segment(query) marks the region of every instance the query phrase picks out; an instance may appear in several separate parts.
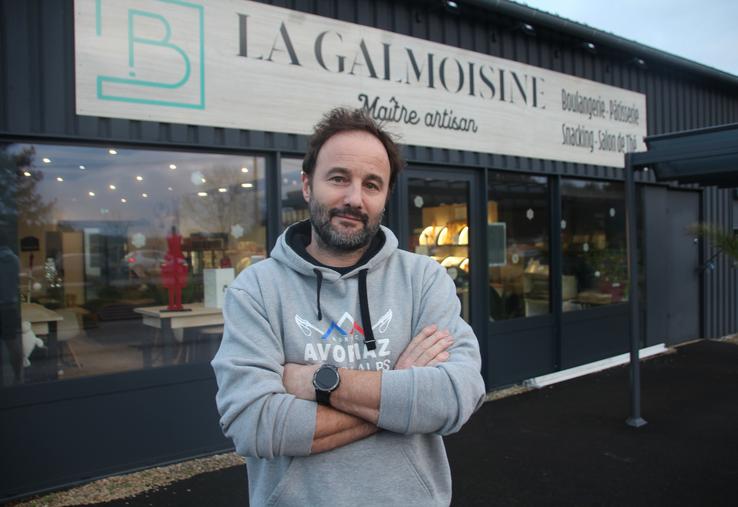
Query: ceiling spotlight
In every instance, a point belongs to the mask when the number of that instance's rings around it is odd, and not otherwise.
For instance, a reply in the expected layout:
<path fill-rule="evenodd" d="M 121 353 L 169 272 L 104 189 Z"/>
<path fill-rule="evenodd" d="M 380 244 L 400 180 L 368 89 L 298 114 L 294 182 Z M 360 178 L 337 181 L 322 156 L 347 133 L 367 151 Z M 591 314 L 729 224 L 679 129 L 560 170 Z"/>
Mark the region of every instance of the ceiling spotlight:
<path fill-rule="evenodd" d="M 637 67 L 644 69 L 647 67 L 646 62 L 642 59 L 638 57 L 635 57 L 630 60 L 630 64 L 631 63 Z"/>
<path fill-rule="evenodd" d="M 536 31 L 533 25 L 530 24 L 525 22 L 521 22 L 514 26 L 525 34 L 529 36 L 534 36 L 536 35 Z"/>
<path fill-rule="evenodd" d="M 127 203 L 127 199 L 126 198 L 122 198 L 120 199 L 121 203 Z"/>
<path fill-rule="evenodd" d="M 242 182 L 241 187 L 246 188 L 252 188 L 253 186 L 253 184 L 251 183 L 243 183 Z"/>
<path fill-rule="evenodd" d="M 83 165 L 79 165 L 79 169 L 81 170 L 85 170 L 87 168 Z"/>
<path fill-rule="evenodd" d="M 62 177 L 58 177 L 55 179 L 59 182 L 63 182 L 64 181 Z"/>
<path fill-rule="evenodd" d="M 143 181 L 143 177 L 139 175 L 137 177 L 136 175 L 136 180 L 140 182 L 141 181 Z"/>
<path fill-rule="evenodd" d="M 29 177 L 32 175 L 29 171 L 25 171 L 23 172 L 24 176 Z"/>
<path fill-rule="evenodd" d="M 223 193 L 227 192 L 227 188 L 222 187 L 217 190 L 221 193 Z"/>
<path fill-rule="evenodd" d="M 197 195 L 201 197 L 203 197 L 207 196 L 207 192 L 198 192 Z"/>
<path fill-rule="evenodd" d="M 583 42 L 582 44 L 582 48 L 583 48 L 587 51 L 592 54 L 596 54 L 597 50 L 597 48 L 595 44 L 591 42 Z"/>
<path fill-rule="evenodd" d="M 454 13 L 458 12 L 459 8 L 459 4 L 457 1 L 451 0 L 442 0 L 441 3 L 444 8 L 449 12 L 453 12 Z"/>
<path fill-rule="evenodd" d="M 95 192 L 91 191 L 89 191 L 88 194 L 90 197 L 94 197 L 95 196 Z"/>
<path fill-rule="evenodd" d="M 45 157 L 45 158 L 42 159 L 43 162 L 47 164 L 51 163 L 51 159 Z"/>
<path fill-rule="evenodd" d="M 108 152 L 108 153 L 112 155 L 116 155 L 118 153 L 117 150 L 113 149 L 109 149 Z"/>
<path fill-rule="evenodd" d="M 174 170 L 178 167 L 174 164 L 170 164 L 169 167 L 170 170 Z"/>
<path fill-rule="evenodd" d="M 173 189 L 170 185 L 170 187 L 168 187 L 168 191 L 173 191 Z"/>
<path fill-rule="evenodd" d="M 141 195 L 143 198 L 147 198 L 150 196 L 146 193 L 142 193 Z"/>
<path fill-rule="evenodd" d="M 203 177 L 202 179 L 201 177 L 201 182 L 204 183 L 206 183 L 206 179 Z"/>
<path fill-rule="evenodd" d="M 250 170 L 246 167 L 242 167 L 241 170 L 241 172 L 246 173 L 250 172 L 248 171 Z"/>
<path fill-rule="evenodd" d="M 117 187 L 115 185 L 111 184 L 110 186 L 109 184 L 109 189 L 112 190 L 116 190 Z"/>

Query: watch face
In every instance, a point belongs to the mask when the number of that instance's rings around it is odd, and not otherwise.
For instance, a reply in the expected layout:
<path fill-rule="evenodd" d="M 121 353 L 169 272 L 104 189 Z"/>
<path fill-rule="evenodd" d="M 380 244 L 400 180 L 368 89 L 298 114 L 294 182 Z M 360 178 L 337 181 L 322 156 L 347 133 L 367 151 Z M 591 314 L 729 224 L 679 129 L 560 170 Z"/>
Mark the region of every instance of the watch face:
<path fill-rule="evenodd" d="M 324 366 L 317 370 L 314 379 L 315 388 L 325 391 L 332 391 L 337 387 L 339 379 L 338 373 L 336 369 Z"/>

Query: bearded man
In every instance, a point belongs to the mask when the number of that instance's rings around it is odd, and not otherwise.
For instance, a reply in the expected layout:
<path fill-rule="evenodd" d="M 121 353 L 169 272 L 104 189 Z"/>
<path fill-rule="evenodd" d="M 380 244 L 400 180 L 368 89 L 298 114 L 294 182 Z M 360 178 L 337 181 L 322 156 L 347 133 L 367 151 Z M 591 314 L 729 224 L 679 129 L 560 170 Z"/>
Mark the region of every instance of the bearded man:
<path fill-rule="evenodd" d="M 364 111 L 339 108 L 327 113 L 314 129 L 303 164 L 302 192 L 309 205 L 310 219 L 290 226 L 279 238 L 270 258 L 244 270 L 228 289 L 224 308 L 225 328 L 222 345 L 212 363 L 219 387 L 216 399 L 225 435 L 233 440 L 237 452 L 246 457 L 250 505 L 378 505 L 419 506 L 450 505 L 451 476 L 442 436 L 458 431 L 483 401 L 485 393 L 477 338 L 460 316 L 460 305 L 453 282 L 439 264 L 427 257 L 399 250 L 396 236 L 381 223 L 388 196 L 403 165 L 396 142 Z"/>

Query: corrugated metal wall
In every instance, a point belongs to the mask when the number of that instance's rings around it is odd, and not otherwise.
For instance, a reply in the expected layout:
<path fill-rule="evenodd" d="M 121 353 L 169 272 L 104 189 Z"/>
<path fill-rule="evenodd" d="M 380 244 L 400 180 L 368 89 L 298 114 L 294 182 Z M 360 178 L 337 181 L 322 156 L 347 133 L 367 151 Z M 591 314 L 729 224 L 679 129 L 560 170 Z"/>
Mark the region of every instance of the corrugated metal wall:
<path fill-rule="evenodd" d="M 655 134 L 738 122 L 738 90 L 720 82 L 652 61 L 646 70 L 629 63 L 634 56 L 603 47 L 594 55 L 581 48 L 581 40 L 541 28 L 533 38 L 514 28 L 514 20 L 464 5 L 462 14 L 449 13 L 441 7 L 441 2 L 405 2 L 358 0 L 294 0 L 271 2 L 275 5 L 375 27 L 520 62 L 647 94 L 648 134 Z M 301 136 L 232 129 L 75 116 L 73 0 L 0 0 L 0 134 L 25 137 L 32 136 L 139 144 L 176 145 L 212 150 L 244 149 L 295 152 L 304 150 L 305 138 Z M 622 178 L 622 171 L 611 168 L 437 148 L 407 147 L 405 153 L 411 162 L 481 167 L 598 178 Z M 736 275 L 725 259 L 721 259 L 717 270 L 705 276 L 705 330 L 710 337 L 736 331 Z M 730 227 L 730 195 L 709 188 L 704 194 L 703 219 Z"/>

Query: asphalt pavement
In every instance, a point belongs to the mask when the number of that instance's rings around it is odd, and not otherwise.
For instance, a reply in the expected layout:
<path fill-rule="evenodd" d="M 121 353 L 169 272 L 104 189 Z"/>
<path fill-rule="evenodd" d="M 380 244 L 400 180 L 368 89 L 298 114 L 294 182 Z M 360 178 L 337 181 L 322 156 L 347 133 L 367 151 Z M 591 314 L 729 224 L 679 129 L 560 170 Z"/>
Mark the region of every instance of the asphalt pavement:
<path fill-rule="evenodd" d="M 738 345 L 726 342 L 699 341 L 642 362 L 642 414 L 648 424 L 637 429 L 624 424 L 629 414 L 628 366 L 616 368 L 484 404 L 460 432 L 445 439 L 452 470 L 454 506 L 736 506 L 738 501 Z M 246 467 L 239 466 L 195 476 L 156 491 L 125 499 L 96 505 L 137 507 L 152 506 L 210 507 L 248 505 Z"/>

